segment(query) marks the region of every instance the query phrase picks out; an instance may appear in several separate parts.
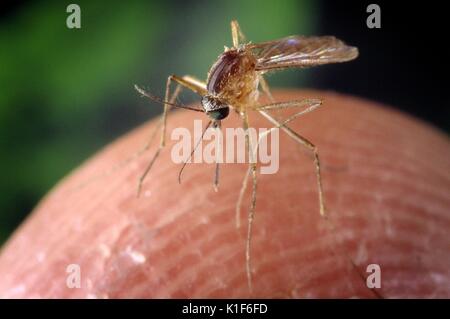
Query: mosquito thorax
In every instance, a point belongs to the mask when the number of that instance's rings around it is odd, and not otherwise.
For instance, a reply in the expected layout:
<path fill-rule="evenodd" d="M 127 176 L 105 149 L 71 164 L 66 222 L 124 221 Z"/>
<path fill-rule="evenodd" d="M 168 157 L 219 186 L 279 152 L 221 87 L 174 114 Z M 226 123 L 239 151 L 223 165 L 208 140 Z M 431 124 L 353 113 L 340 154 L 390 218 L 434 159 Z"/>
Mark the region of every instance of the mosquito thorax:
<path fill-rule="evenodd" d="M 205 111 L 205 112 L 211 119 L 216 120 L 221 120 L 227 117 L 229 113 L 229 106 L 219 99 L 215 97 L 207 95 L 202 98 L 201 103 Z"/>

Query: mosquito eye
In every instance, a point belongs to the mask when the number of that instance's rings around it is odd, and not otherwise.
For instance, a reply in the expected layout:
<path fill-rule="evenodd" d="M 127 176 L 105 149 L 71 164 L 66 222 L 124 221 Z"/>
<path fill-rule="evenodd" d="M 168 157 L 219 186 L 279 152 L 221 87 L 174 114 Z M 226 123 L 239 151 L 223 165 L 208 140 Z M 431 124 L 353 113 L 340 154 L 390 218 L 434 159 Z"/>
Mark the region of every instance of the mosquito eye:
<path fill-rule="evenodd" d="M 207 113 L 210 118 L 216 120 L 221 120 L 227 117 L 229 113 L 229 107 L 224 107 L 226 108 L 222 108 L 212 111 L 211 111 Z"/>

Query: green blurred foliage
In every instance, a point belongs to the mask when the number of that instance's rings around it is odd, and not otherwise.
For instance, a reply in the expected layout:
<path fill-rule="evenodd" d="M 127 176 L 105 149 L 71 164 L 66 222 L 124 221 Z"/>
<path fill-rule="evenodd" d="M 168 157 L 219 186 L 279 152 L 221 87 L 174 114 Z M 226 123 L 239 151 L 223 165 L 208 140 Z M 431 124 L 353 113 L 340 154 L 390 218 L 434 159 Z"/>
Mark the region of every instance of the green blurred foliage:
<path fill-rule="evenodd" d="M 66 24 L 66 6 L 73 2 L 57 1 L 38 1 L 21 5 L 0 21 L 0 171 L 0 243 L 5 240 L 48 190 L 60 179 L 101 147 L 119 135 L 160 112 L 160 106 L 140 99 L 133 89 L 133 83 L 139 83 L 160 95 L 163 91 L 166 78 L 169 74 L 191 74 L 204 79 L 209 68 L 225 45 L 231 46 L 230 19 L 238 19 L 248 39 L 255 43 L 298 33 L 312 34 L 316 28 L 317 9 L 312 1 L 289 0 L 284 2 L 255 0 L 247 1 L 203 1 L 188 3 L 183 1 L 154 3 L 145 1 L 92 1 L 73 1 L 81 7 L 81 29 L 67 29 Z M 305 72 L 288 73 L 268 79 L 274 86 L 289 86 L 305 84 Z"/>

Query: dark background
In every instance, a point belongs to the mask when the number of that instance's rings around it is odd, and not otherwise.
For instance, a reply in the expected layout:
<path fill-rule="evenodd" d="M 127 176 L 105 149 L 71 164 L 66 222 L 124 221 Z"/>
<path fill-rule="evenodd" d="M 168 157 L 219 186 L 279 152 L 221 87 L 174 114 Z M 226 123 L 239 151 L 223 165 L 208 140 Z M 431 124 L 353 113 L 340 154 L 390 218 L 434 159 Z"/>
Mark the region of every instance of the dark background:
<path fill-rule="evenodd" d="M 204 78 L 209 68 L 225 45 L 231 46 L 229 23 L 232 18 L 238 19 L 248 39 L 257 42 L 298 34 L 313 35 L 334 35 L 359 48 L 360 56 L 356 61 L 306 70 L 291 70 L 268 77 L 272 87 L 313 87 L 353 94 L 385 103 L 420 118 L 448 132 L 450 128 L 447 61 L 449 56 L 446 11 L 440 3 L 425 2 L 373 1 L 381 7 L 381 29 L 368 29 L 366 25 L 368 1 L 301 1 L 297 0 L 275 1 L 256 0 L 246 1 L 178 1 L 152 2 L 136 0 L 124 1 L 92 1 L 12 1 L 1 6 L 0 17 L 0 243 L 4 241 L 49 189 L 61 178 L 110 141 L 161 112 L 161 106 L 140 99 L 132 87 L 137 82 L 161 97 L 168 74 L 191 74 Z M 81 30 L 66 28 L 66 8 L 71 2 L 81 6 Z M 183 102 L 192 100 L 192 96 L 185 96 Z"/>

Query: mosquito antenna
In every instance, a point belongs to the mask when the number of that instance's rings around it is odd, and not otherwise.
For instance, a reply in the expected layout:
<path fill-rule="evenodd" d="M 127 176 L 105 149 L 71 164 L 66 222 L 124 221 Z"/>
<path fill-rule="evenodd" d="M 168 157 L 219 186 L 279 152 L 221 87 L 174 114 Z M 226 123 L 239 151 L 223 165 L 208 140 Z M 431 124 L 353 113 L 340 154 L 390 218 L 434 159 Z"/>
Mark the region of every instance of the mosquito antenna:
<path fill-rule="evenodd" d="M 179 172 L 178 176 L 178 180 L 181 185 L 181 176 L 184 169 L 187 164 L 187 163 L 192 157 L 195 151 L 202 141 L 205 133 L 211 124 L 213 122 L 210 120 L 204 129 L 200 138 L 197 142 L 189 157 L 185 160 Z"/>
<path fill-rule="evenodd" d="M 165 104 L 170 105 L 175 107 L 180 108 L 191 110 L 199 112 L 204 112 L 204 110 L 197 108 L 192 107 L 180 104 L 169 102 L 162 99 L 144 90 L 135 84 L 134 87 L 141 95 L 146 97 L 156 102 L 161 104 Z"/>

